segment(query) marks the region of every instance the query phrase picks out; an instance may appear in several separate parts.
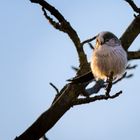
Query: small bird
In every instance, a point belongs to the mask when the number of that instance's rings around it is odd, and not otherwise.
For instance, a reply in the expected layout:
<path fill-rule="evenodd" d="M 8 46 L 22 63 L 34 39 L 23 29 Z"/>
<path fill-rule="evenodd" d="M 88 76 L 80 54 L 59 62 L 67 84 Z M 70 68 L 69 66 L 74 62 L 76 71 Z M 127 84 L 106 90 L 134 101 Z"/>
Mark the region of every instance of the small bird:
<path fill-rule="evenodd" d="M 75 83 L 82 83 L 87 82 L 93 79 L 94 78 L 97 80 L 106 80 L 109 78 L 111 71 L 113 74 L 113 79 L 115 79 L 121 77 L 124 73 L 126 68 L 127 62 L 127 54 L 125 50 L 123 48 L 121 44 L 121 41 L 112 33 L 108 31 L 102 31 L 104 32 L 100 32 L 96 37 L 96 42 L 94 50 L 93 48 L 93 53 L 91 59 L 90 68 L 91 66 L 91 71 L 79 77 L 72 79 L 72 82 Z"/>

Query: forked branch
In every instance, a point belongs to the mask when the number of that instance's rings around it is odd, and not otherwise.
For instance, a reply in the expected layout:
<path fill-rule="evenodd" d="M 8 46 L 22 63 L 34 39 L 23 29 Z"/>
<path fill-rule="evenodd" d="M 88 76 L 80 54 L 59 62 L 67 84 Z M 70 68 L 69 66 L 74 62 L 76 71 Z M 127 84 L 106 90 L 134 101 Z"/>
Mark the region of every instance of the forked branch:
<path fill-rule="evenodd" d="M 129 4 L 135 12 L 140 14 L 140 8 L 138 8 L 136 4 L 135 4 L 133 0 L 124 0 L 129 3 Z"/>
<path fill-rule="evenodd" d="M 77 33 L 71 25 L 58 10 L 54 7 L 44 0 L 29 0 L 33 3 L 36 3 L 40 5 L 41 7 L 42 5 L 42 9 L 46 18 L 50 22 L 52 26 L 59 30 L 65 32 L 63 33 L 67 33 L 69 37 L 70 37 L 74 44 L 76 48 L 80 63 L 81 66 L 85 65 L 86 67 L 87 63 L 87 58 L 84 51 L 82 46 L 81 43 L 80 39 Z M 49 16 L 47 14 L 45 10 L 49 11 L 51 14 L 52 15 L 59 21 L 57 22 L 56 22 Z"/>
<path fill-rule="evenodd" d="M 100 100 L 104 100 L 113 99 L 117 97 L 121 94 L 122 94 L 122 91 L 118 91 L 120 92 L 116 93 L 113 95 L 108 96 L 104 95 L 99 95 L 92 97 L 88 98 L 84 98 L 78 99 L 73 102 L 73 105 L 78 105 L 85 104 L 93 102 Z"/>
<path fill-rule="evenodd" d="M 79 95 L 83 91 L 84 85 L 83 85 L 66 84 L 62 90 L 60 92 L 59 96 L 56 97 L 49 109 L 42 113 L 38 119 L 24 132 L 18 137 L 14 140 L 37 140 L 43 136 L 47 131 L 51 129 L 62 116 L 74 105 L 82 104 L 99 100 L 103 100 L 112 99 L 117 97 L 122 93 L 121 91 L 113 95 L 112 96 L 107 94 L 103 95 L 95 96 L 90 98 L 82 99 L 77 99 Z M 36 3 L 43 7 L 43 11 L 46 19 L 50 21 L 52 26 L 54 27 L 65 33 L 67 33 L 70 38 L 73 42 L 77 51 L 78 57 L 79 57 L 80 67 L 77 73 L 77 76 L 86 72 L 89 70 L 89 67 L 85 53 L 82 47 L 83 43 L 81 43 L 80 39 L 77 33 L 71 25 L 57 9 L 44 0 L 29 0 L 33 3 Z M 124 46 L 125 50 L 127 50 L 138 35 L 140 32 L 140 16 L 138 15 L 132 22 L 121 37 L 121 41 L 123 46 Z M 54 16 L 58 21 L 59 22 L 54 21 L 51 17 L 47 15 L 46 11 L 50 12 L 52 16 Z M 135 57 L 133 56 L 131 51 L 131 53 L 129 53 L 129 58 L 138 58 L 139 57 L 139 53 L 135 54 Z M 134 10 L 138 9 L 133 5 L 133 6 Z M 90 42 L 90 40 L 88 40 L 84 42 Z"/>

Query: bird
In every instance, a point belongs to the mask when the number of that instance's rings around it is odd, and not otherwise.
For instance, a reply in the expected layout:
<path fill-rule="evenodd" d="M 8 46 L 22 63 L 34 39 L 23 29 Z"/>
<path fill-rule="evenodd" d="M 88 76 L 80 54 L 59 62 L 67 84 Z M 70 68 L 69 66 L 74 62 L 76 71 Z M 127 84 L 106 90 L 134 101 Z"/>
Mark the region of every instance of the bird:
<path fill-rule="evenodd" d="M 81 83 L 88 82 L 94 79 L 97 81 L 99 80 L 103 80 L 105 81 L 109 78 L 111 71 L 113 74 L 113 79 L 116 79 L 121 77 L 125 72 L 125 71 L 127 64 L 127 54 L 123 47 L 122 46 L 121 42 L 117 37 L 116 35 L 109 31 L 101 31 L 96 37 L 96 41 L 95 45 L 91 59 L 90 65 L 91 71 L 88 72 L 83 75 L 70 80 L 72 83 Z"/>

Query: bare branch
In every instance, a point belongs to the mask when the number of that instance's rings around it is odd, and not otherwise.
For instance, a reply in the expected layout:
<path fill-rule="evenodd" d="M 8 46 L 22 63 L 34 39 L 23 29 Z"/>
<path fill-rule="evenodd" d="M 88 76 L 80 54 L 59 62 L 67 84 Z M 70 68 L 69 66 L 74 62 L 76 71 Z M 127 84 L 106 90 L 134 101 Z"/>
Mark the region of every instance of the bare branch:
<path fill-rule="evenodd" d="M 29 0 L 33 3 L 36 3 L 42 6 L 43 7 L 42 11 L 43 10 L 45 17 L 51 21 L 51 24 L 56 28 L 68 34 L 68 35 L 73 42 L 76 48 L 78 55 L 80 63 L 80 66 L 84 66 L 82 70 L 81 71 L 85 69 L 84 67 L 87 67 L 88 61 L 87 63 L 87 58 L 84 51 L 82 46 L 81 43 L 80 39 L 77 33 L 71 25 L 63 16 L 57 9 L 44 0 Z M 59 22 L 59 24 L 53 21 L 50 17 L 48 18 L 48 16 L 46 14 L 45 9 L 49 11 Z"/>
<path fill-rule="evenodd" d="M 136 4 L 135 4 L 133 0 L 124 0 L 129 3 L 129 4 L 135 12 L 140 14 L 140 8 L 138 8 Z"/>
<path fill-rule="evenodd" d="M 105 91 L 108 92 L 104 95 L 101 95 L 89 98 L 79 99 L 77 101 L 79 94 L 83 92 L 83 89 L 84 85 L 80 84 L 69 84 L 65 85 L 61 91 L 59 96 L 55 98 L 52 104 L 49 109 L 42 113 L 34 123 L 24 132 L 18 137 L 17 136 L 15 140 L 37 140 L 41 137 L 56 124 L 56 122 L 74 105 L 72 104 L 76 105 L 82 103 L 92 102 L 98 100 L 108 99 L 112 99 L 119 96 L 122 92 L 122 91 L 119 92 L 114 95 L 110 96 L 109 93 L 111 89 L 112 85 L 112 82 L 109 87 L 109 85 L 108 84 L 108 89 Z M 70 37 L 74 44 L 78 54 L 80 63 L 80 69 L 77 73 L 77 77 L 89 70 L 89 66 L 87 60 L 87 58 L 83 49 L 82 44 L 79 37 L 77 33 L 71 25 L 63 16 L 57 9 L 44 0 L 29 0 L 33 3 L 36 3 L 40 5 L 44 8 L 43 11 L 47 19 L 52 22 L 55 26 L 55 22 L 46 14 L 45 10 L 49 11 L 58 21 L 61 26 L 62 31 L 68 34 L 69 38 Z M 136 16 L 136 17 L 124 33 L 121 38 L 122 45 L 124 46 L 125 50 L 127 50 L 138 35 L 140 31 L 140 16 Z"/>
<path fill-rule="evenodd" d="M 76 72 L 80 69 L 74 66 L 71 66 L 72 70 L 74 70 Z"/>
<path fill-rule="evenodd" d="M 138 35 L 139 35 L 140 31 L 140 15 L 138 15 L 132 22 L 128 27 L 121 37 L 120 39 L 123 47 L 124 47 L 125 50 L 127 50 Z"/>
<path fill-rule="evenodd" d="M 55 90 L 58 95 L 60 93 L 57 87 L 52 83 L 49 84 L 55 89 Z"/>
<path fill-rule="evenodd" d="M 125 68 L 128 70 L 134 69 L 139 65 L 135 65 L 131 66 L 130 64 Z"/>
<path fill-rule="evenodd" d="M 126 78 L 127 78 L 127 79 L 132 77 L 133 75 L 134 74 L 129 74 L 128 76 L 126 71 L 122 76 L 123 77 L 121 77 L 115 81 L 111 83 L 113 84 L 111 85 L 114 85 L 121 81 L 122 80 Z M 135 67 L 131 67 L 130 69 L 134 68 Z"/>
<path fill-rule="evenodd" d="M 62 30 L 61 27 L 62 29 L 61 24 L 59 24 L 59 23 L 54 21 L 51 17 L 47 15 L 47 12 L 46 12 L 44 7 L 42 7 L 42 11 L 44 12 L 44 15 L 46 18 L 54 28 L 59 30 L 62 31 Z"/>
<path fill-rule="evenodd" d="M 125 75 L 125 72 L 123 76 L 112 83 L 113 85 L 116 84 L 122 80 L 128 78 L 126 79 L 131 78 L 133 77 L 133 74 Z"/>
<path fill-rule="evenodd" d="M 107 86 L 105 82 L 103 80 L 100 80 L 96 81 L 95 85 L 93 87 L 86 89 L 86 91 L 89 95 L 90 97 L 90 95 L 98 93 L 100 90 L 101 89 L 106 87 Z M 133 74 L 129 74 L 128 76 L 126 71 L 122 76 L 123 77 L 121 77 L 115 81 L 111 83 L 113 84 L 111 85 L 115 85 L 116 84 L 125 78 L 130 78 L 134 75 Z M 128 65 L 126 69 L 130 69 L 128 70 L 136 68 L 137 65 L 132 66 Z"/>
<path fill-rule="evenodd" d="M 130 78 L 134 76 L 133 74 L 130 74 L 125 77 L 126 78 Z"/>
<path fill-rule="evenodd" d="M 68 84 L 66 88 L 63 91 L 63 92 L 60 97 L 56 99 L 56 101 L 52 104 L 50 108 L 41 114 L 37 120 L 24 132 L 18 137 L 17 136 L 15 140 L 37 140 L 43 136 L 47 131 L 53 127 L 56 123 L 65 113 L 67 111 L 72 107 L 72 103 L 74 99 L 75 100 L 83 90 L 83 88 L 82 87 L 78 85 L 74 85 Z"/>
<path fill-rule="evenodd" d="M 61 90 L 61 91 L 57 93 L 53 101 L 52 100 L 52 104 L 62 95 L 60 94 L 64 94 L 62 93 L 67 89 L 68 85 L 67 83 Z"/>
<path fill-rule="evenodd" d="M 73 105 L 77 105 L 86 104 L 92 102 L 94 102 L 98 100 L 104 100 L 113 99 L 117 97 L 121 94 L 122 94 L 122 91 L 119 91 L 119 92 L 111 96 L 102 95 L 98 95 L 93 97 L 87 98 L 82 98 L 78 99 L 73 102 Z"/>
<path fill-rule="evenodd" d="M 140 51 L 133 51 L 126 53 L 128 54 L 128 58 L 129 60 L 140 59 Z"/>
<path fill-rule="evenodd" d="M 94 48 L 92 44 L 90 43 L 88 43 L 89 47 L 93 50 Z"/>
<path fill-rule="evenodd" d="M 82 42 L 82 46 L 83 45 L 92 41 L 96 39 L 97 36 L 95 36 Z"/>
<path fill-rule="evenodd" d="M 57 18 L 60 23 L 65 20 L 65 19 L 61 13 L 54 7 L 52 6 L 44 0 L 29 0 L 33 3 L 35 3 L 39 4 L 50 12 L 53 16 Z"/>

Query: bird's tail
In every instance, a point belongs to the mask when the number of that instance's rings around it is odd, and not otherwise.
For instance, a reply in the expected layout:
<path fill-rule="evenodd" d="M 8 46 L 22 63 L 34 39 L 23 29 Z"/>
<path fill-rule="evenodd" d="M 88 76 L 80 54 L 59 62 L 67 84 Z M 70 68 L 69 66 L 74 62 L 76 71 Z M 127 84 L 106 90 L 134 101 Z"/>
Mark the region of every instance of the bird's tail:
<path fill-rule="evenodd" d="M 79 83 L 85 83 L 90 81 L 94 79 L 94 77 L 91 71 L 89 72 L 88 72 L 78 77 L 76 77 L 72 79 L 70 79 L 66 80 L 74 84 L 79 84 L 77 83 L 81 84 Z"/>

